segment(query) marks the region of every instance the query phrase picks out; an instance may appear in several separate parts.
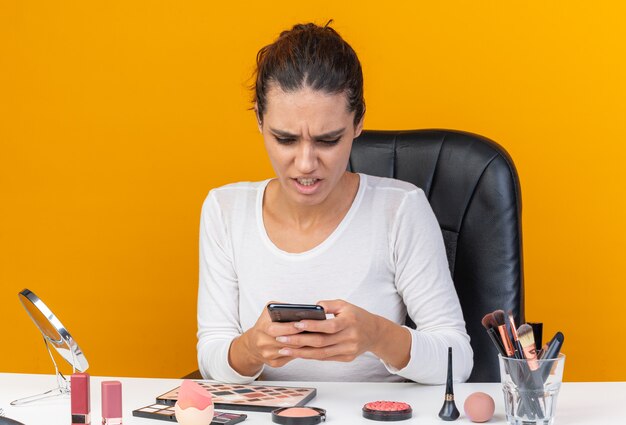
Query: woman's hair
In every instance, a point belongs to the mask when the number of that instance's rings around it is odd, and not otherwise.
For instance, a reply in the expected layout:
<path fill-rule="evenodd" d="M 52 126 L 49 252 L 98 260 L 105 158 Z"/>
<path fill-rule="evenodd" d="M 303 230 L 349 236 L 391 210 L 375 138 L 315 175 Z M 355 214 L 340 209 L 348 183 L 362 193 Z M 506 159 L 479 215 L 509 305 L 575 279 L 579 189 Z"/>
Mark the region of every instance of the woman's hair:
<path fill-rule="evenodd" d="M 258 117 L 261 122 L 267 105 L 267 92 L 274 83 L 284 91 L 289 92 L 307 87 L 330 94 L 345 93 L 349 112 L 355 112 L 354 125 L 358 124 L 364 115 L 365 105 L 363 94 L 363 76 L 360 62 L 355 52 L 347 42 L 330 26 L 332 20 L 322 27 L 312 23 L 295 25 L 291 30 L 283 31 L 273 43 L 262 48 L 257 55 L 256 79 L 253 88 Z"/>

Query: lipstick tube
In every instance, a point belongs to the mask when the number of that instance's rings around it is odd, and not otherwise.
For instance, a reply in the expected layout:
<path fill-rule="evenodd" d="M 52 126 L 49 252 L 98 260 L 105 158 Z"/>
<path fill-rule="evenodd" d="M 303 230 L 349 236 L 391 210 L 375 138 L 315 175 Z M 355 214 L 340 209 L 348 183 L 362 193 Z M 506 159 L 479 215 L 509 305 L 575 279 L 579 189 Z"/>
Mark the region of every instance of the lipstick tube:
<path fill-rule="evenodd" d="M 104 381 L 101 383 L 102 403 L 102 425 L 122 425 L 122 389 L 121 382 L 117 381 Z"/>
<path fill-rule="evenodd" d="M 72 425 L 91 425 L 90 408 L 90 376 L 86 373 L 76 373 L 71 376 L 71 420 Z"/>

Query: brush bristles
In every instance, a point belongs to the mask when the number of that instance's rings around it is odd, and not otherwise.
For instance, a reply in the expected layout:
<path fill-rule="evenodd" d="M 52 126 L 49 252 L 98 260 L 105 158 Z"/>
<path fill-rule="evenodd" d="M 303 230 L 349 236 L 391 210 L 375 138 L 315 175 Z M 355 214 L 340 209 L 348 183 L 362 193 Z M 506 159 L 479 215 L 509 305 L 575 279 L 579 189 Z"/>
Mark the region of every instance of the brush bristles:
<path fill-rule="evenodd" d="M 517 331 L 519 340 L 523 348 L 525 348 L 535 344 L 534 335 L 531 326 L 527 324 L 522 324 Z"/>
<path fill-rule="evenodd" d="M 489 313 L 485 315 L 481 321 L 482 324 L 487 330 L 492 328 L 496 328 L 497 324 L 494 318 L 492 313 Z"/>
<path fill-rule="evenodd" d="M 497 324 L 497 326 L 500 326 L 505 325 L 505 314 L 503 310 L 496 310 L 493 314 L 495 320 Z"/>

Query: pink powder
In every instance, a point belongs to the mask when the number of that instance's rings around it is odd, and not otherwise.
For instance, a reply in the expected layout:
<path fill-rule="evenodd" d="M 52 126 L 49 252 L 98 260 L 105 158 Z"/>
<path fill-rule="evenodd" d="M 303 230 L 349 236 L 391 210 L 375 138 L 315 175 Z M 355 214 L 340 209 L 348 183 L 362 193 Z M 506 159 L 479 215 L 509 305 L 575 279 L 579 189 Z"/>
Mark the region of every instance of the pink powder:
<path fill-rule="evenodd" d="M 388 411 L 393 412 L 402 411 L 410 409 L 410 405 L 406 403 L 401 402 L 387 401 L 376 401 L 374 402 L 370 402 L 365 405 L 367 409 L 379 411 Z"/>
<path fill-rule="evenodd" d="M 291 417 L 303 417 L 318 416 L 319 412 L 313 409 L 304 407 L 292 407 L 294 408 L 289 408 L 282 411 L 277 414 L 278 416 Z"/>

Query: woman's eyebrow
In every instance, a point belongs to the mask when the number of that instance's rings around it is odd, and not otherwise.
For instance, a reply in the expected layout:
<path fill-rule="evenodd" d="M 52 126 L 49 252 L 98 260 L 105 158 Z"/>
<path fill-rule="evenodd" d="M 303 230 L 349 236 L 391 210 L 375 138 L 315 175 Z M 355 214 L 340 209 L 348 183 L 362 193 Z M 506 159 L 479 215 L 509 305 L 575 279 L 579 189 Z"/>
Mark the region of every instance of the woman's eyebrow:
<path fill-rule="evenodd" d="M 324 133 L 313 137 L 316 140 L 324 140 L 333 139 L 339 137 L 343 134 L 346 129 L 344 128 L 340 128 L 342 129 L 339 129 Z"/>
<path fill-rule="evenodd" d="M 318 140 L 325 140 L 335 138 L 341 136 L 345 132 L 346 128 L 340 128 L 342 129 L 333 130 L 319 135 L 313 136 L 313 139 Z M 294 134 L 287 131 L 276 129 L 270 127 L 270 131 L 275 135 L 281 137 L 288 138 L 292 138 L 296 139 L 300 137 L 300 135 Z"/>
<path fill-rule="evenodd" d="M 276 129 L 275 129 L 271 127 L 269 128 L 272 133 L 277 136 L 287 138 L 298 138 L 299 136 L 300 135 L 293 134 L 287 131 Z"/>

